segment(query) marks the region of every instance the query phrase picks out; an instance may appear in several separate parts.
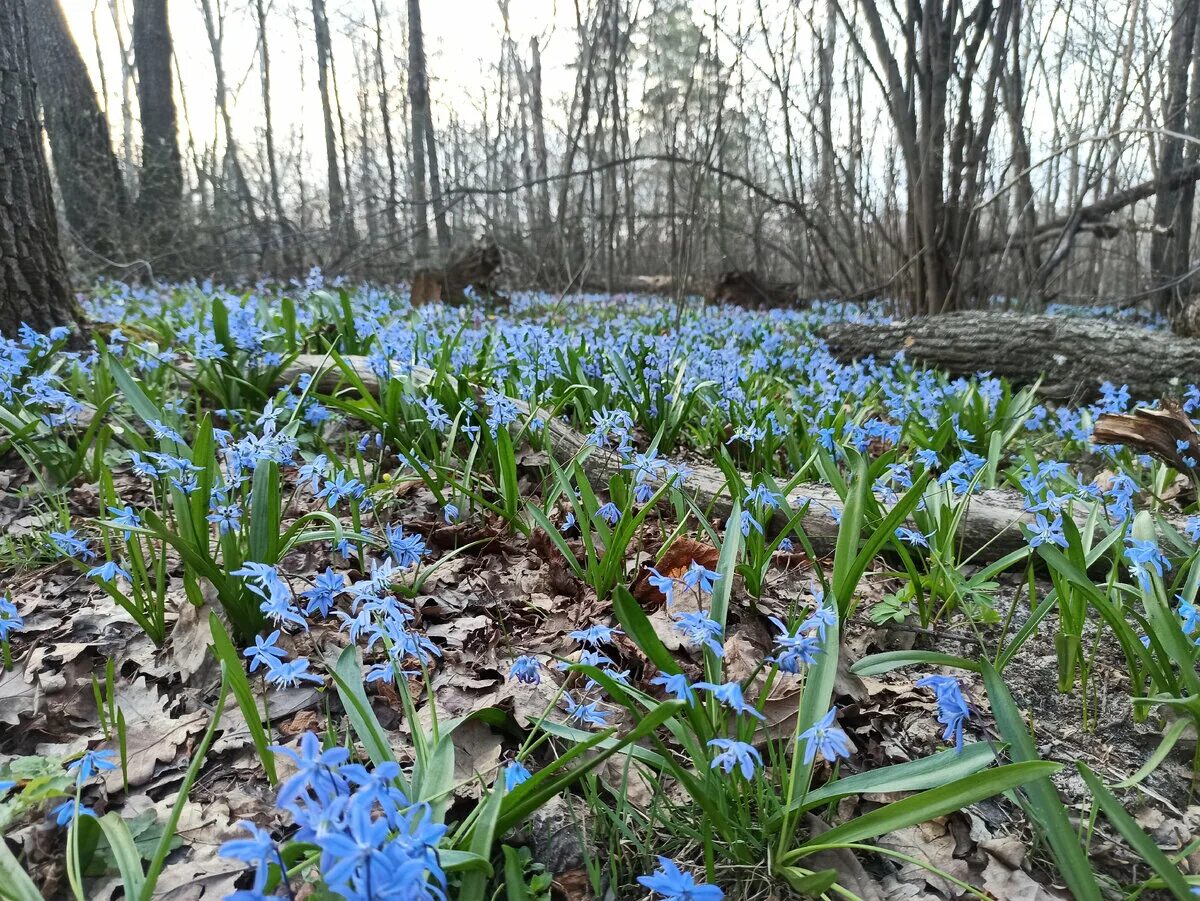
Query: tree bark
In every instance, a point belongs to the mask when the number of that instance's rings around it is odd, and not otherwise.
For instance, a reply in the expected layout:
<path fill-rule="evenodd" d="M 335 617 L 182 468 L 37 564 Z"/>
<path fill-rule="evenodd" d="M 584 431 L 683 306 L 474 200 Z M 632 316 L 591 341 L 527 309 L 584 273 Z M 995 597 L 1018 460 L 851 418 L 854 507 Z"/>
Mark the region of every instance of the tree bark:
<path fill-rule="evenodd" d="M 408 59 L 409 63 L 408 84 L 411 123 L 410 134 L 412 161 L 411 179 L 414 214 L 414 254 L 417 266 L 428 265 L 429 252 L 428 201 L 427 187 L 425 127 L 428 98 L 419 0 L 408 0 Z"/>
<path fill-rule="evenodd" d="M 167 0 L 135 0 L 133 21 L 133 47 L 138 79 L 137 90 L 142 126 L 142 165 L 139 215 L 147 247 L 159 254 L 163 245 L 171 249 L 177 242 L 184 180 L 178 137 L 178 128 L 172 69 L 173 48 L 168 18 Z"/>
<path fill-rule="evenodd" d="M 0 4 L 0 334 L 15 336 L 23 323 L 42 333 L 56 326 L 78 326 L 78 318 L 59 241 L 57 219 L 37 111 L 34 75 L 31 62 L 25 0 L 6 0 Z"/>
<path fill-rule="evenodd" d="M 321 102 L 325 145 L 327 161 L 327 186 L 330 227 L 334 247 L 340 249 L 342 236 L 346 225 L 346 208 L 340 168 L 337 131 L 334 122 L 334 114 L 330 74 L 332 47 L 324 0 L 312 0 L 312 7 L 317 54 L 318 86 Z"/>
<path fill-rule="evenodd" d="M 74 237 L 84 248 L 108 259 L 118 255 L 123 247 L 122 235 L 127 217 L 127 199 L 118 163 L 112 147 L 107 120 L 99 105 L 85 62 L 69 31 L 59 0 L 41 0 L 28 5 L 30 49 L 56 174 L 66 218 Z"/>
<path fill-rule="evenodd" d="M 1165 395 L 1176 395 L 1200 373 L 1200 342 L 1117 322 L 1009 312 L 965 311 L 889 324 L 836 323 L 819 330 L 834 356 L 843 361 L 873 357 L 889 359 L 902 351 L 906 359 L 939 367 L 954 376 L 986 371 L 1021 384 L 1031 384 L 1042 378 L 1040 392 L 1047 397 L 1084 399 L 1096 396 L 1102 381 L 1128 385 L 1134 399 L 1153 400 Z"/>

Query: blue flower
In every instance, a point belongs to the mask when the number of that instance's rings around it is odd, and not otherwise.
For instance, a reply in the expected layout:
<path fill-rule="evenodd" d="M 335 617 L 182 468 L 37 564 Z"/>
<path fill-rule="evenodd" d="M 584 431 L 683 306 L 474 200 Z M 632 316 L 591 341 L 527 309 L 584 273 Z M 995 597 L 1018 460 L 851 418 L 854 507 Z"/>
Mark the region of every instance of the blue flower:
<path fill-rule="evenodd" d="M 708 746 L 720 749 L 721 753 L 715 756 L 710 768 L 714 769 L 719 768 L 723 769 L 727 774 L 732 773 L 735 767 L 739 768 L 741 773 L 747 780 L 752 779 L 755 772 L 756 766 L 762 766 L 762 760 L 760 754 L 754 746 L 745 742 L 722 738 L 714 738 L 708 742 Z"/>
<path fill-rule="evenodd" d="M 114 770 L 117 766 L 116 757 L 112 751 L 104 750 L 89 750 L 68 766 L 68 772 L 76 774 L 77 782 L 82 784 L 91 779 L 96 772 Z"/>
<path fill-rule="evenodd" d="M 132 582 L 132 578 L 128 572 L 114 561 L 110 560 L 103 564 L 92 568 L 87 573 L 88 578 L 97 578 L 106 582 L 112 582 L 119 575 L 127 582 Z"/>
<path fill-rule="evenodd" d="M 278 688 L 298 686 L 300 682 L 306 681 L 320 685 L 324 682 L 321 677 L 309 672 L 309 662 L 307 658 L 299 657 L 289 662 L 275 661 L 274 665 L 268 663 L 267 681 Z"/>
<path fill-rule="evenodd" d="M 607 718 L 609 714 L 598 709 L 598 702 L 593 702 L 589 704 L 577 703 L 572 695 L 568 692 L 563 694 L 563 700 L 566 706 L 569 719 L 576 722 L 597 727 L 604 727 L 608 725 Z"/>
<path fill-rule="evenodd" d="M 853 747 L 847 735 L 836 723 L 837 708 L 833 707 L 816 724 L 800 733 L 797 740 L 805 742 L 805 749 L 803 761 L 805 765 L 811 764 L 819 750 L 825 760 L 833 764 L 839 757 L 848 758 Z"/>
<path fill-rule="evenodd" d="M 317 736 L 310 731 L 302 735 L 297 749 L 276 745 L 270 749 L 289 758 L 296 764 L 296 772 L 279 787 L 277 795 L 278 806 L 296 813 L 299 802 L 310 803 L 314 800 L 325 805 L 335 797 L 348 792 L 347 778 L 338 770 L 349 758 L 349 750 L 344 747 L 323 749 Z"/>
<path fill-rule="evenodd" d="M 513 663 L 510 669 L 509 678 L 527 684 L 536 685 L 541 683 L 541 663 L 537 658 L 531 655 L 520 655 Z"/>
<path fill-rule="evenodd" d="M 621 630 L 604 625 L 598 624 L 581 630 L 576 630 L 568 633 L 568 637 L 581 644 L 595 647 L 612 642 L 615 636 L 622 634 Z"/>
<path fill-rule="evenodd" d="M 705 613 L 699 611 L 693 612 L 672 614 L 676 630 L 680 632 L 691 646 L 706 647 L 718 657 L 723 657 L 724 649 L 720 640 L 723 635 L 723 630 L 720 624 L 708 617 Z"/>
<path fill-rule="evenodd" d="M 514 788 L 530 779 L 532 775 L 528 769 L 518 760 L 513 760 L 507 764 L 504 770 L 504 777 L 505 791 L 510 792 Z"/>
<path fill-rule="evenodd" d="M 961 752 L 963 745 L 963 726 L 966 720 L 971 714 L 971 706 L 963 694 L 959 680 L 952 677 L 940 675 L 931 675 L 922 678 L 915 683 L 918 687 L 927 687 L 933 689 L 938 705 L 938 721 L 946 727 L 943 736 L 943 740 L 954 742 L 956 751 Z"/>
<path fill-rule="evenodd" d="M 51 812 L 55 819 L 56 824 L 61 827 L 66 826 L 78 817 L 88 816 L 97 819 L 96 813 L 91 808 L 80 805 L 73 798 L 54 808 Z"/>
<path fill-rule="evenodd" d="M 619 520 L 621 516 L 621 512 L 614 503 L 610 501 L 597 510 L 597 515 L 610 525 L 615 525 Z"/>
<path fill-rule="evenodd" d="M 460 510 L 454 503 L 447 503 L 443 509 L 443 515 L 444 521 L 448 524 L 452 524 L 458 521 L 460 517 Z"/>
<path fill-rule="evenodd" d="M 725 706 L 740 714 L 744 713 L 760 720 L 765 720 L 765 716 L 745 700 L 740 682 L 730 682 L 717 684 L 708 682 L 696 682 L 692 687 L 710 692 L 715 699 Z"/>
<path fill-rule="evenodd" d="M 260 636 L 255 636 L 255 643 L 253 647 L 248 647 L 243 650 L 243 655 L 250 659 L 249 671 L 254 673 L 261 665 L 269 669 L 286 659 L 286 652 L 276 644 L 281 635 L 280 630 L 275 630 L 264 639 Z"/>
<path fill-rule="evenodd" d="M 658 856 L 658 869 L 651 875 L 638 877 L 637 881 L 643 886 L 658 894 L 666 901 L 723 901 L 724 893 L 719 887 L 704 883 L 697 883 L 692 875 L 683 873 L 675 862 L 666 857 Z"/>
<path fill-rule="evenodd" d="M 385 535 L 390 552 L 397 566 L 407 568 L 416 565 L 424 555 L 428 553 L 424 538 L 419 534 L 404 535 L 403 529 L 401 525 L 385 527 Z"/>
<path fill-rule="evenodd" d="M 710 570 L 693 560 L 682 580 L 689 589 L 698 589 L 703 593 L 711 593 L 715 586 L 715 582 L 720 576 L 719 572 Z"/>
<path fill-rule="evenodd" d="M 1051 543 L 1066 548 L 1068 543 L 1063 531 L 1063 522 L 1061 514 L 1055 518 L 1054 522 L 1049 522 L 1042 513 L 1038 513 L 1035 518 L 1035 522 L 1032 526 L 1028 526 L 1028 542 L 1030 546 L 1035 548 L 1041 545 Z"/>
<path fill-rule="evenodd" d="M 1130 571 L 1135 574 L 1143 591 L 1149 591 L 1151 586 L 1150 572 L 1154 573 L 1161 578 L 1164 574 L 1164 570 L 1169 570 L 1172 566 L 1162 553 L 1155 542 L 1151 540 L 1141 540 L 1127 536 L 1125 554 L 1127 559 L 1130 563 Z"/>
<path fill-rule="evenodd" d="M 229 840 L 222 844 L 218 852 L 220 856 L 252 864 L 255 869 L 253 891 L 260 893 L 265 889 L 269 875 L 269 865 L 274 862 L 281 863 L 277 849 L 270 833 L 250 822 L 242 820 L 238 823 L 238 827 L 248 832 L 251 837 Z"/>
<path fill-rule="evenodd" d="M 696 696 L 692 686 L 684 674 L 667 674 L 663 673 L 651 680 L 650 684 L 662 686 L 667 693 L 673 696 L 676 700 L 685 701 L 690 705 L 695 703 Z"/>
<path fill-rule="evenodd" d="M 668 605 L 672 604 L 673 600 L 673 592 L 675 581 L 672 577 L 662 575 L 655 567 L 647 567 L 650 574 L 647 582 L 652 586 L 658 588 L 663 595 Z"/>

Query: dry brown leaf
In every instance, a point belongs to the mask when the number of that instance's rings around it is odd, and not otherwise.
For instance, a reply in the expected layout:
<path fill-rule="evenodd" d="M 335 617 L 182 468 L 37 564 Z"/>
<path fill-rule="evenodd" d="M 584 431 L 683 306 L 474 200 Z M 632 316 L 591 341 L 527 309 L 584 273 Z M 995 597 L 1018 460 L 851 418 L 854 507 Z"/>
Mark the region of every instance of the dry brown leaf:
<path fill-rule="evenodd" d="M 126 754 L 129 786 L 141 785 L 153 778 L 157 764 L 174 762 L 180 749 L 191 736 L 205 729 L 209 714 L 202 709 L 173 719 L 168 711 L 169 699 L 142 676 L 132 683 L 117 686 L 116 701 L 125 718 L 127 739 Z M 108 791 L 115 792 L 121 789 L 123 782 L 121 768 L 105 773 L 105 783 Z"/>
<path fill-rule="evenodd" d="M 688 538 L 677 538 L 662 556 L 656 568 L 661 575 L 675 579 L 681 579 L 694 562 L 711 570 L 716 568 L 719 555 L 718 550 L 711 545 Z M 648 567 L 644 567 L 634 582 L 631 590 L 633 595 L 644 608 L 653 610 L 663 605 L 665 598 L 661 590 L 649 583 L 650 573 Z"/>

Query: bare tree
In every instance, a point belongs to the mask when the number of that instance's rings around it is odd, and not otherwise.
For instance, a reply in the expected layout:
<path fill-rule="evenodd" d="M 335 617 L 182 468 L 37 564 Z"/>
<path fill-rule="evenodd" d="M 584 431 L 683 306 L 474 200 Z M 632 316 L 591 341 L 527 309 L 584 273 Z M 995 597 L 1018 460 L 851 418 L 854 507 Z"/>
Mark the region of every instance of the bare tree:
<path fill-rule="evenodd" d="M 138 79 L 137 88 L 142 130 L 142 162 L 138 207 L 145 238 L 151 246 L 166 242 L 168 249 L 173 248 L 178 236 L 184 180 L 178 138 L 178 126 L 174 92 L 172 39 L 169 26 L 167 0 L 135 0 L 132 44 Z"/>

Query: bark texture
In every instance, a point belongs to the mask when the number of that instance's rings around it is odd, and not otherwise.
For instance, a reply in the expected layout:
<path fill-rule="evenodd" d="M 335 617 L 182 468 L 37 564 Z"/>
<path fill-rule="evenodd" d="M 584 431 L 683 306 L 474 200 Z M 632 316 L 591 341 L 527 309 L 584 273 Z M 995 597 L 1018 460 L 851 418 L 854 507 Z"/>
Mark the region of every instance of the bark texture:
<path fill-rule="evenodd" d="M 148 245 L 152 250 L 159 251 L 154 245 L 161 241 L 174 242 L 179 224 L 183 185 L 182 161 L 178 141 L 177 113 L 174 95 L 172 62 L 173 50 L 168 18 L 167 0 L 135 0 L 133 21 L 133 47 L 138 79 L 137 90 L 143 137 L 141 184 L 139 211 Z"/>
<path fill-rule="evenodd" d="M 5 0 L 0 3 L 0 334 L 14 336 L 23 322 L 42 333 L 57 325 L 77 325 L 76 312 L 61 248 L 47 162 L 44 155 L 30 55 L 25 0 Z"/>
<path fill-rule="evenodd" d="M 28 5 L 30 49 L 54 165 L 67 222 L 74 238 L 86 249 L 109 259 L 119 254 L 123 245 L 122 236 L 127 214 L 127 200 L 120 169 L 112 147 L 105 113 L 101 110 L 84 60 L 70 33 L 59 0 L 39 0 Z"/>
<path fill-rule="evenodd" d="M 1200 379 L 1200 342 L 1117 322 L 1009 312 L 967 311 L 888 324 L 836 323 L 819 330 L 835 357 L 844 361 L 868 357 L 889 358 L 902 351 L 910 361 L 933 365 L 957 376 L 986 371 L 1026 385 L 1044 378 L 1039 391 L 1049 398 L 1084 399 L 1096 396 L 1100 385 L 1107 380 L 1117 385 L 1126 384 L 1137 401 L 1181 394 L 1185 385 Z"/>

